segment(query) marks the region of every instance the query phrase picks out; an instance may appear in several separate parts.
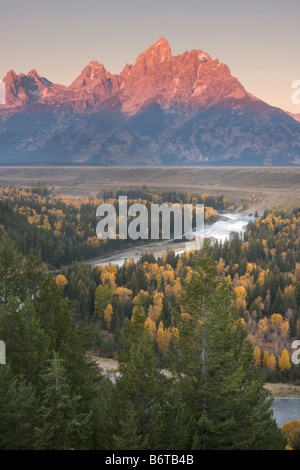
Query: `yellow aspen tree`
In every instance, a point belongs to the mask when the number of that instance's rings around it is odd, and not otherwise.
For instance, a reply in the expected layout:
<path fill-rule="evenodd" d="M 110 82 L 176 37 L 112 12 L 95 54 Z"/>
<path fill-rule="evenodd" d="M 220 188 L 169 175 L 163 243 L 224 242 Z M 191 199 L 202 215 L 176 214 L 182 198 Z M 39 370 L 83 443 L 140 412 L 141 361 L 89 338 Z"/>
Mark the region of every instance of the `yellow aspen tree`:
<path fill-rule="evenodd" d="M 274 313 L 276 314 L 271 315 L 270 322 L 271 320 L 271 329 L 274 333 L 274 337 L 275 351 L 276 356 L 278 355 L 279 341 L 279 332 L 281 325 L 283 322 L 283 316 L 280 314 Z"/>
<path fill-rule="evenodd" d="M 216 217 L 217 215 L 216 211 L 212 207 L 206 206 L 205 207 L 205 221 L 209 221 L 211 219 Z"/>
<path fill-rule="evenodd" d="M 267 366 L 270 370 L 274 370 L 275 371 L 277 366 L 277 362 L 276 358 L 273 353 L 269 356 L 267 363 Z"/>
<path fill-rule="evenodd" d="M 117 287 L 115 290 L 115 295 L 116 295 L 119 302 L 124 305 L 126 303 L 130 300 L 130 296 L 132 295 L 132 291 L 130 289 L 123 287 Z"/>
<path fill-rule="evenodd" d="M 293 450 L 299 450 L 300 448 L 300 421 L 299 419 L 295 419 L 283 425 L 282 430 L 283 435 L 287 438 L 288 444 L 292 449 Z"/>
<path fill-rule="evenodd" d="M 154 321 L 149 317 L 148 317 L 145 322 L 145 328 L 148 329 L 150 337 L 153 338 L 155 337 L 156 333 L 156 325 L 155 321 Z"/>
<path fill-rule="evenodd" d="M 163 253 L 161 258 L 162 258 L 163 263 L 166 264 L 167 257 L 167 253 Z"/>
<path fill-rule="evenodd" d="M 175 279 L 174 283 L 173 292 L 173 294 L 177 297 L 175 298 L 180 298 L 181 292 L 181 280 L 179 276 Z"/>
<path fill-rule="evenodd" d="M 166 264 L 165 269 L 168 271 L 174 272 L 174 271 L 173 267 L 169 264 Z"/>
<path fill-rule="evenodd" d="M 263 356 L 262 363 L 264 367 L 267 367 L 269 358 L 269 353 L 266 349 L 263 354 Z"/>
<path fill-rule="evenodd" d="M 108 304 L 108 305 L 104 311 L 104 318 L 106 322 L 108 328 L 110 327 L 113 313 L 113 308 L 111 304 Z"/>
<path fill-rule="evenodd" d="M 257 279 L 259 286 L 263 287 L 262 286 L 264 285 L 265 279 L 265 271 L 262 271 L 259 273 L 258 280 Z"/>
<path fill-rule="evenodd" d="M 189 266 L 187 266 L 187 274 L 185 280 L 188 284 L 189 283 L 192 277 L 192 272 L 193 272 L 191 267 Z"/>
<path fill-rule="evenodd" d="M 261 336 L 265 334 L 267 332 L 268 328 L 268 320 L 265 316 L 264 318 L 260 319 L 257 325 L 257 332 L 259 336 Z"/>
<path fill-rule="evenodd" d="M 115 273 L 113 272 L 108 271 L 104 270 L 106 271 L 102 271 L 100 278 L 101 278 L 102 285 L 108 284 L 110 287 L 114 287 L 116 286 L 115 279 Z"/>
<path fill-rule="evenodd" d="M 244 286 L 238 286 L 234 288 L 235 298 L 236 307 L 245 311 L 247 305 L 246 300 L 247 292 Z"/>
<path fill-rule="evenodd" d="M 159 267 L 157 263 L 152 263 L 149 265 L 149 269 L 152 276 L 154 277 L 158 274 L 159 270 Z"/>
<path fill-rule="evenodd" d="M 281 372 L 285 370 L 287 370 L 291 369 L 291 364 L 288 352 L 286 349 L 283 349 L 281 356 L 279 360 L 279 367 Z"/>
<path fill-rule="evenodd" d="M 163 297 L 164 297 L 163 293 L 156 291 L 155 292 L 153 298 L 153 305 L 150 305 L 148 311 L 149 316 L 153 321 L 157 322 L 161 314 L 161 313 L 163 306 Z"/>
<path fill-rule="evenodd" d="M 286 339 L 289 329 L 289 321 L 284 321 L 280 326 L 281 334 L 282 338 Z"/>
<path fill-rule="evenodd" d="M 176 267 L 175 273 L 178 275 L 179 275 L 182 269 L 183 264 L 182 259 L 179 259 Z"/>
<path fill-rule="evenodd" d="M 240 285 L 240 286 L 235 287 L 234 290 L 234 291 L 236 298 L 242 298 L 242 299 L 246 298 L 247 293 L 245 287 Z"/>
<path fill-rule="evenodd" d="M 257 346 L 255 346 L 253 353 L 254 362 L 254 366 L 256 367 L 260 367 L 261 365 L 261 351 L 259 347 Z"/>
<path fill-rule="evenodd" d="M 224 274 L 225 270 L 225 262 L 223 258 L 220 258 L 219 262 L 217 264 L 216 270 L 217 268 L 217 273 L 220 277 L 221 276 Z"/>
<path fill-rule="evenodd" d="M 164 327 L 162 320 L 159 324 L 156 335 L 156 338 L 159 350 L 162 354 L 165 352 L 169 345 L 171 340 L 171 335 L 169 330 L 164 328 Z"/>
<path fill-rule="evenodd" d="M 162 286 L 162 278 L 160 273 L 159 272 L 156 276 L 157 286 L 157 290 L 160 291 Z"/>
<path fill-rule="evenodd" d="M 170 284 L 172 286 L 174 282 L 174 272 L 172 271 L 167 270 L 162 272 L 162 276 L 165 284 Z"/>
<path fill-rule="evenodd" d="M 163 297 L 164 297 L 163 293 L 159 292 L 156 291 L 154 294 L 153 301 L 153 305 L 158 307 L 161 311 L 163 307 Z"/>
<path fill-rule="evenodd" d="M 253 264 L 251 263 L 247 263 L 247 267 L 246 272 L 251 273 L 253 270 Z"/>
<path fill-rule="evenodd" d="M 241 309 L 245 312 L 247 305 L 247 303 L 245 299 L 237 298 L 236 301 L 236 306 L 239 310 Z"/>
<path fill-rule="evenodd" d="M 282 325 L 283 319 L 283 318 L 281 314 L 273 313 L 275 314 L 271 315 L 271 329 L 274 331 L 279 330 L 281 323 Z"/>
<path fill-rule="evenodd" d="M 65 290 L 64 289 L 68 283 L 68 281 L 66 277 L 64 275 L 60 274 L 56 277 L 56 279 L 55 280 L 57 285 L 58 285 L 61 290 Z"/>
<path fill-rule="evenodd" d="M 111 263 L 107 266 L 107 270 L 112 273 L 117 274 L 117 266 Z"/>

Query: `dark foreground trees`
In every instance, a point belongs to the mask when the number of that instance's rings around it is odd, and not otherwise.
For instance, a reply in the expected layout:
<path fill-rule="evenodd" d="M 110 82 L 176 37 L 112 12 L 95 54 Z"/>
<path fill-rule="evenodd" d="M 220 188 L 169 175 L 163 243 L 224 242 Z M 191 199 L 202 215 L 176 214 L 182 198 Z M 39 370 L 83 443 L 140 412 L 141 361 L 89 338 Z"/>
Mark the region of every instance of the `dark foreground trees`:
<path fill-rule="evenodd" d="M 120 365 L 120 376 L 113 391 L 112 414 L 114 421 L 114 431 L 112 449 L 159 449 L 166 450 L 189 449 L 191 445 L 191 427 L 192 417 L 190 411 L 182 401 L 179 388 L 174 378 L 167 378 L 157 367 L 157 359 L 149 333 L 145 326 L 145 317 L 142 307 L 138 306 L 130 323 L 126 326 L 124 334 L 123 352 Z"/>
<path fill-rule="evenodd" d="M 22 259 L 7 236 L 0 241 L 0 339 L 5 340 L 7 351 L 7 365 L 0 365 L 0 449 L 78 449 L 127 450 L 150 449 L 168 450 L 213 449 L 274 449 L 282 447 L 281 437 L 270 412 L 271 400 L 252 367 L 252 349 L 242 325 L 236 318 L 228 283 L 217 278 L 214 263 L 203 249 L 199 263 L 182 296 L 185 313 L 176 318 L 168 367 L 170 372 L 164 374 L 157 368 L 158 356 L 154 343 L 145 327 L 145 315 L 142 305 L 136 305 L 131 319 L 124 330 L 122 340 L 123 348 L 120 360 L 120 376 L 114 385 L 100 376 L 99 372 L 86 358 L 78 333 L 74 328 L 71 312 L 52 276 L 45 276 L 37 258 Z"/>
<path fill-rule="evenodd" d="M 276 449 L 282 445 L 280 433 L 270 411 L 271 399 L 264 387 L 261 378 L 255 374 L 252 363 L 253 354 L 252 348 L 243 325 L 236 314 L 230 292 L 230 287 L 226 280 L 217 277 L 215 266 L 204 248 L 198 258 L 198 265 L 182 296 L 182 302 L 187 314 L 180 317 L 178 324 L 179 333 L 175 341 L 172 357 L 172 367 L 180 385 L 182 396 L 182 401 L 186 403 L 194 418 L 193 441 L 193 449 Z"/>
<path fill-rule="evenodd" d="M 21 257 L 8 237 L 4 236 L 0 241 L 0 337 L 6 344 L 7 365 L 0 365 L 0 449 L 82 449 L 95 447 L 98 438 L 95 434 L 94 423 L 100 419 L 99 404 L 101 404 L 101 378 L 98 370 L 87 360 L 79 337 L 73 326 L 72 317 L 57 285 L 51 276 L 46 276 L 39 260 L 31 256 L 27 260 Z"/>

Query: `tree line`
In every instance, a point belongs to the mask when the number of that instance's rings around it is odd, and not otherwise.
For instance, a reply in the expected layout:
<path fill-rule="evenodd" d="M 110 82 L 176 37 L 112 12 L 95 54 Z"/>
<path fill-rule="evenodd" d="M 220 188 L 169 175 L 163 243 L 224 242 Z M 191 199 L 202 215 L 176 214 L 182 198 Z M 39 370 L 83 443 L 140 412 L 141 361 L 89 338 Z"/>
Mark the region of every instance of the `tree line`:
<path fill-rule="evenodd" d="M 96 210 L 99 204 L 106 202 L 114 205 L 118 211 L 118 192 L 105 194 L 104 197 L 77 199 L 61 196 L 57 196 L 40 183 L 34 183 L 31 188 L 24 189 L 12 186 L 0 187 L 0 232 L 5 231 L 15 243 L 21 252 L 26 255 L 33 251 L 40 254 L 43 260 L 51 270 L 56 270 L 75 261 L 81 261 L 95 258 L 130 247 L 133 243 L 130 239 L 125 240 L 113 239 L 99 240 L 96 235 L 96 226 L 98 222 L 96 215 Z M 222 197 L 192 194 L 188 195 L 182 195 L 175 192 L 162 195 L 158 195 L 149 191 L 145 192 L 123 191 L 121 195 L 128 195 L 128 205 L 135 203 L 145 203 L 148 209 L 152 203 L 171 203 L 177 199 L 179 203 L 205 203 L 205 220 L 211 222 L 217 220 L 216 210 L 223 209 L 229 206 L 229 201 Z M 145 244 L 145 240 L 136 240 L 133 244 Z"/>

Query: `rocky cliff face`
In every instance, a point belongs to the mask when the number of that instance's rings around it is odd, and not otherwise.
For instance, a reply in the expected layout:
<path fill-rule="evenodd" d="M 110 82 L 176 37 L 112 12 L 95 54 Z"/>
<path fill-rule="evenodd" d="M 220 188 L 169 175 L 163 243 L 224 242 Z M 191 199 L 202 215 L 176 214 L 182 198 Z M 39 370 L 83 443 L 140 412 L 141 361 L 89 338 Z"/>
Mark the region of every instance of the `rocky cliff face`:
<path fill-rule="evenodd" d="M 172 58 L 170 47 L 166 40 L 162 38 L 137 58 L 136 62 L 127 76 L 121 96 L 122 111 L 135 114 L 142 108 L 150 104 L 157 103 L 163 109 L 176 108 L 180 109 L 187 108 L 197 109 L 210 106 L 230 97 L 242 98 L 248 95 L 238 80 L 231 76 L 228 67 L 217 60 L 212 60 L 208 54 L 197 49 Z"/>
<path fill-rule="evenodd" d="M 300 165 L 300 124 L 288 114 L 261 101 L 247 92 L 237 78 L 232 76 L 228 67 L 201 50 L 195 50 L 173 57 L 168 42 L 162 38 L 136 58 L 134 65 L 127 64 L 119 75 L 111 75 L 100 62 L 91 61 L 69 87 L 54 84 L 33 70 L 26 75 L 10 71 L 4 79 L 6 87 L 6 105 L 0 105 L 0 164 L 58 163 L 70 164 L 83 163 L 93 164 L 192 165 Z"/>

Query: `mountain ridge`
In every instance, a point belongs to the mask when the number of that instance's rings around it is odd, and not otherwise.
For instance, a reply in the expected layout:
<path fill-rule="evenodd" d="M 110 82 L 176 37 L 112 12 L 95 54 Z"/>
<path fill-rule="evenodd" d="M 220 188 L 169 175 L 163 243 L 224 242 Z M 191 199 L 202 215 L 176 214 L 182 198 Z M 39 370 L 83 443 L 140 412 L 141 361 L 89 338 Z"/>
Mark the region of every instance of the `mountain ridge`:
<path fill-rule="evenodd" d="M 179 165 L 231 165 L 300 165 L 300 125 L 294 117 L 276 107 L 272 107 L 247 92 L 238 79 L 232 76 L 229 67 L 200 49 L 173 56 L 168 41 L 162 37 L 137 57 L 134 64 L 126 64 L 121 74 L 111 74 L 102 63 L 94 60 L 89 63 L 68 87 L 53 83 L 33 69 L 26 75 L 9 71 L 3 80 L 6 86 L 7 105 L 0 105 L 0 164 L 10 164 L 14 162 L 25 164 L 37 163 L 46 164 L 56 161 L 67 164 L 120 165 L 161 165 L 175 163 Z"/>

